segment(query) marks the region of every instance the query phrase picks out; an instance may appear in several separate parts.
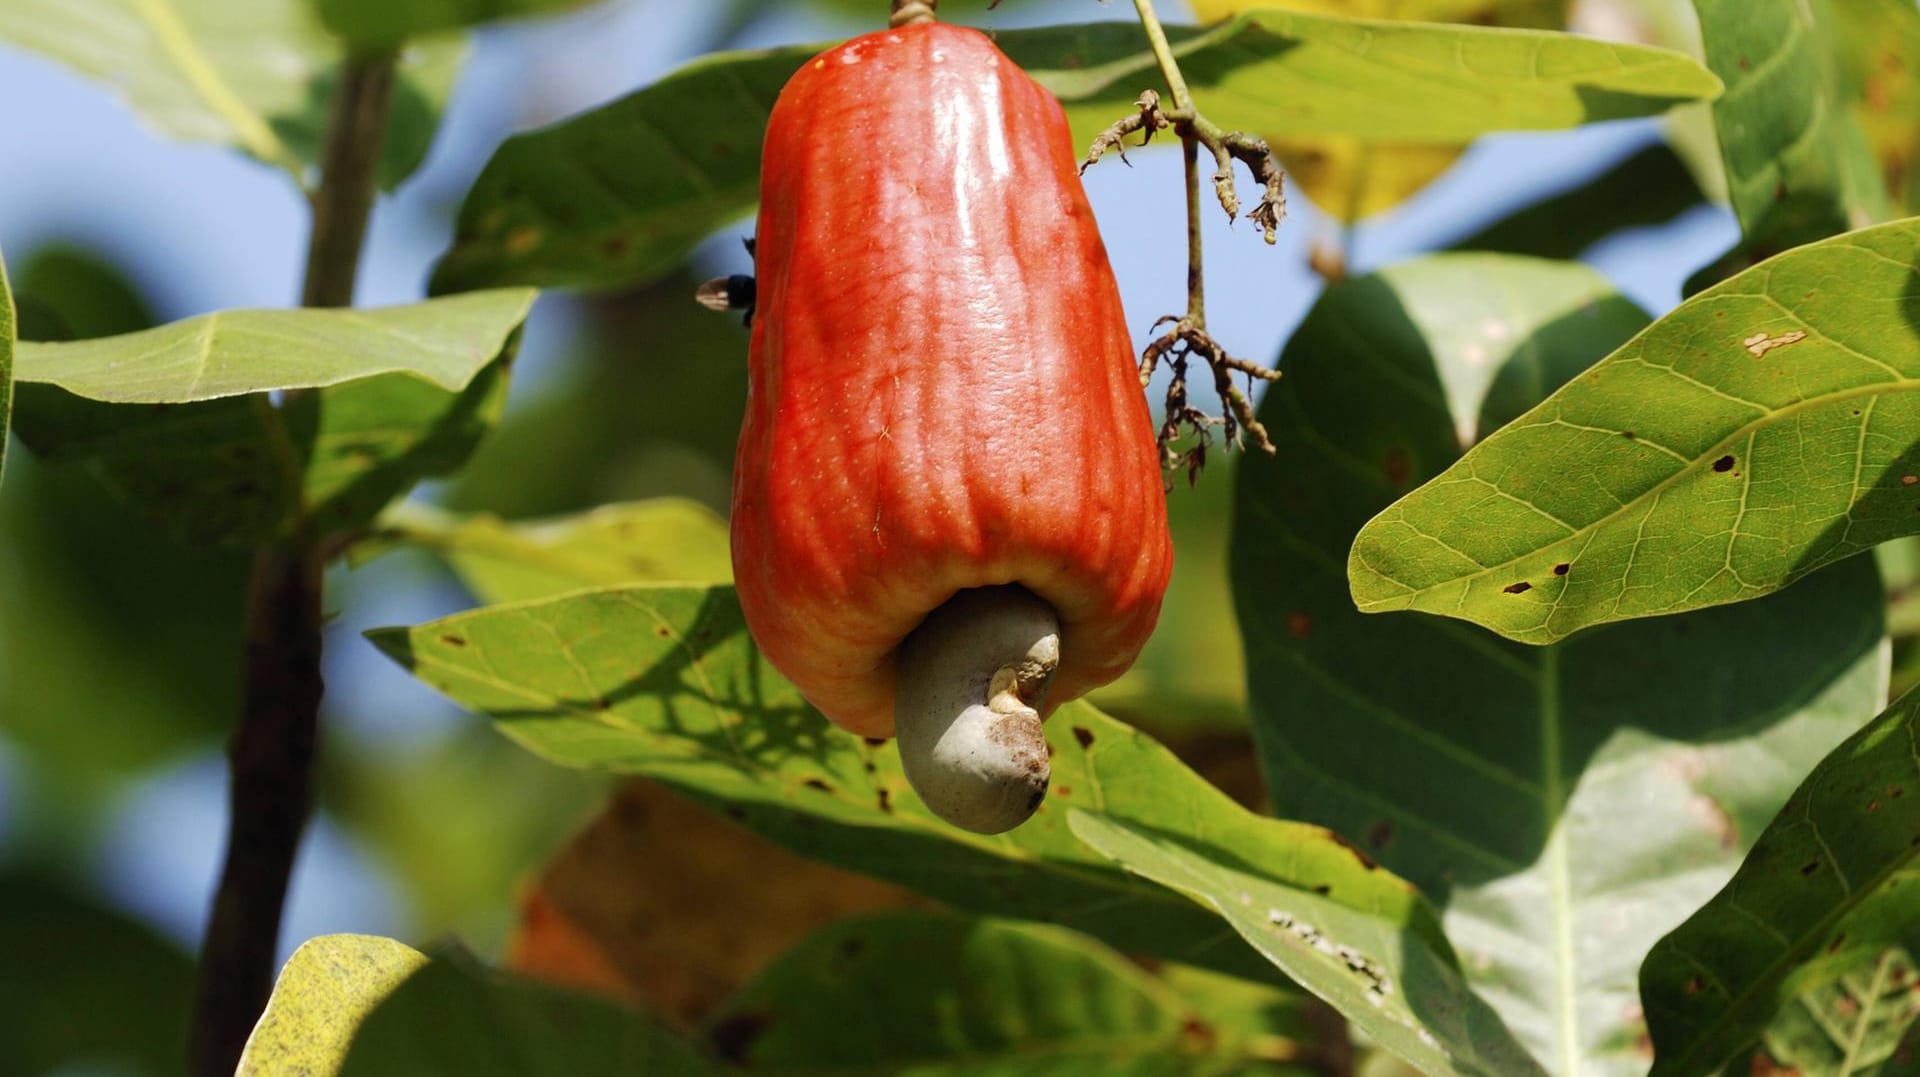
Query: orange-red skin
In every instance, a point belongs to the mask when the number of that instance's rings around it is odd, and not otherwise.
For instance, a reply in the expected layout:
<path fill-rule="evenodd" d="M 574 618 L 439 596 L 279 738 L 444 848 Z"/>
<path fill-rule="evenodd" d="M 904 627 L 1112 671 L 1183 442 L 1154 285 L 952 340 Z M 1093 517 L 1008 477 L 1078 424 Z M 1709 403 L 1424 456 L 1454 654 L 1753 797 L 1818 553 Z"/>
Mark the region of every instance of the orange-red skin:
<path fill-rule="evenodd" d="M 747 622 L 763 653 L 828 718 L 861 736 L 893 735 L 894 649 L 924 616 L 960 589 L 1017 581 L 1050 602 L 1062 620 L 1062 661 L 1048 695 L 1049 709 L 1114 679 L 1130 666 L 1154 626 L 1172 563 L 1161 470 L 1116 283 L 1076 170 L 1076 155 L 1062 106 L 975 30 L 934 23 L 864 35 L 811 59 L 785 87 L 768 121 L 756 252 L 757 310 L 751 341 L 749 400 L 734 473 L 732 544 L 736 583 Z"/>

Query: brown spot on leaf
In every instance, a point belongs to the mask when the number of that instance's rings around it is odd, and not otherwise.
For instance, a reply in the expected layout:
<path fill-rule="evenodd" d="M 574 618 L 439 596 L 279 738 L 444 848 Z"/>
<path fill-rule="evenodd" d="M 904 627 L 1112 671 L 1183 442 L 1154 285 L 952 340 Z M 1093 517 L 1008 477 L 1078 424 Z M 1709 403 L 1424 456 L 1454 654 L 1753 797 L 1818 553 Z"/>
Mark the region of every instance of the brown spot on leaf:
<path fill-rule="evenodd" d="M 463 647 L 467 646 L 468 641 L 464 638 L 460 636 L 451 634 L 445 634 L 440 637 L 442 643 L 454 647 Z"/>
<path fill-rule="evenodd" d="M 1378 864 L 1366 853 L 1353 844 L 1338 832 L 1329 830 L 1328 835 L 1334 842 L 1347 850 L 1369 871 L 1378 870 Z"/>
<path fill-rule="evenodd" d="M 1320 884 L 1312 887 L 1313 892 L 1319 895 L 1324 896 L 1330 895 L 1331 891 L 1331 884 Z"/>
<path fill-rule="evenodd" d="M 1826 948 L 1826 953 L 1831 954 L 1838 952 L 1845 943 L 1847 937 L 1845 933 L 1841 932 L 1836 934 Z"/>
<path fill-rule="evenodd" d="M 753 1044 L 766 1030 L 773 1020 L 772 1015 L 765 1011 L 745 1011 L 722 1019 L 710 1031 L 710 1043 L 715 1054 L 725 1062 L 743 1064 L 749 1061 Z"/>
<path fill-rule="evenodd" d="M 1383 471 L 1389 484 L 1397 488 L 1407 483 L 1411 475 L 1412 463 L 1410 455 L 1406 449 L 1397 447 L 1388 450 L 1383 463 Z"/>
<path fill-rule="evenodd" d="M 1690 979 L 1685 985 L 1684 990 L 1687 995 L 1691 996 L 1699 994 L 1705 987 L 1704 979 L 1700 976 L 1696 975 Z"/>
<path fill-rule="evenodd" d="M 1570 570 L 1570 563 L 1566 562 L 1562 562 L 1555 565 L 1552 570 L 1555 576 L 1566 576 Z"/>
<path fill-rule="evenodd" d="M 887 743 L 884 738 L 865 737 L 861 738 L 868 747 L 876 749 L 882 747 Z"/>
<path fill-rule="evenodd" d="M 1736 463 L 1735 458 L 1731 455 L 1724 455 L 1713 463 L 1712 467 L 1715 472 L 1720 473 L 1725 473 L 1731 470 Z"/>
<path fill-rule="evenodd" d="M 803 784 L 808 788 L 823 792 L 830 793 L 833 791 L 831 786 L 823 780 L 818 778 L 808 778 Z"/>
<path fill-rule="evenodd" d="M 876 789 L 877 803 L 879 808 L 882 812 L 891 814 L 893 810 L 890 800 L 890 791 L 883 787 Z"/>
<path fill-rule="evenodd" d="M 1819 867 L 1819 860 L 1814 860 L 1802 865 L 1798 872 L 1804 876 L 1808 876 L 1815 872 Z"/>
<path fill-rule="evenodd" d="M 1311 635 L 1313 628 L 1313 621 L 1310 615 L 1303 611 L 1295 610 L 1288 613 L 1286 620 L 1286 628 L 1290 636 L 1297 639 L 1305 639 Z"/>
<path fill-rule="evenodd" d="M 1530 590 L 1532 586 L 1530 582 L 1522 580 L 1504 587 L 1503 592 L 1509 594 L 1520 594 Z"/>
<path fill-rule="evenodd" d="M 1072 726 L 1072 732 L 1077 742 L 1083 750 L 1090 749 L 1094 742 L 1094 736 L 1091 731 L 1081 726 Z"/>
<path fill-rule="evenodd" d="M 1911 474 L 1907 474 L 1902 476 L 1900 481 L 1903 486 L 1912 486 L 1920 482 L 1920 475 Z"/>
<path fill-rule="evenodd" d="M 1062 785 L 1052 787 L 1052 790 L 1055 795 L 1065 797 L 1071 795 L 1071 787 Z"/>
<path fill-rule="evenodd" d="M 1376 851 L 1382 850 L 1391 840 L 1394 834 L 1394 825 L 1389 821 L 1383 820 L 1370 827 L 1367 834 L 1367 840 L 1370 847 Z"/>

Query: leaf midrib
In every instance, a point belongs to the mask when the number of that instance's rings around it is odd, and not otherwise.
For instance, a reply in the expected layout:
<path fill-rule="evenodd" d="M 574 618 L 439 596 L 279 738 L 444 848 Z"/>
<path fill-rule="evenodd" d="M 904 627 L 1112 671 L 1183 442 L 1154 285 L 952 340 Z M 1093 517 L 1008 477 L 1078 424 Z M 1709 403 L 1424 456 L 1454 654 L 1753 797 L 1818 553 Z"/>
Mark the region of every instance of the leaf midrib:
<path fill-rule="evenodd" d="M 129 0 L 138 16 L 149 28 L 164 53 L 206 105 L 227 124 L 247 152 L 265 162 L 285 170 L 300 182 L 304 168 L 274 133 L 269 124 L 234 91 L 192 36 L 171 0 Z"/>

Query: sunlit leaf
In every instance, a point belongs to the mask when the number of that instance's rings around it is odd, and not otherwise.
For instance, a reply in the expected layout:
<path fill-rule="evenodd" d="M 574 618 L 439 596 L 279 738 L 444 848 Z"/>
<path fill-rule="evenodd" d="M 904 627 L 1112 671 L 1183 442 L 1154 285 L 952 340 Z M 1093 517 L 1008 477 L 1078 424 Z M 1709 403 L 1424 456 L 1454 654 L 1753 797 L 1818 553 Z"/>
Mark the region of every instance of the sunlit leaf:
<path fill-rule="evenodd" d="M 501 19 L 557 12 L 586 4 L 591 0 L 310 0 L 316 5 L 321 22 L 331 31 L 355 43 L 370 46 L 392 45 L 426 34 Z"/>
<path fill-rule="evenodd" d="M 392 939 L 353 935 L 328 935 L 309 940 L 296 950 L 280 973 L 267 1007 L 246 1043 L 235 1077 L 266 1077 L 294 1073 L 329 1075 L 338 1072 L 360 1024 L 393 990 L 428 963 L 424 955 Z"/>
<path fill-rule="evenodd" d="M 1048 723 L 1053 754 L 1051 795 L 1031 821 L 1009 834 L 990 838 L 962 832 L 937 820 L 908 788 L 891 743 L 867 743 L 830 725 L 766 664 L 749 639 L 732 589 L 659 586 L 581 592 L 555 599 L 487 608 L 410 628 L 369 633 L 380 649 L 458 702 L 493 717 L 504 731 L 556 764 L 651 776 L 722 809 L 729 818 L 805 855 L 897 882 L 962 908 L 1062 923 L 1123 948 L 1255 975 L 1264 965 L 1209 915 L 1163 890 L 1111 868 L 1067 831 L 1064 808 L 1074 804 L 1145 822 L 1177 820 L 1182 829 L 1228 846 L 1255 818 L 1201 780 L 1158 744 L 1084 704 L 1067 704 Z M 1445 948 L 1418 895 L 1398 880 L 1367 868 L 1320 828 L 1284 825 L 1284 836 L 1268 844 L 1288 860 L 1273 871 L 1304 889 L 1325 885 L 1340 902 Z"/>
<path fill-rule="evenodd" d="M 739 992 L 709 1023 L 708 1042 L 721 1059 L 756 1070 L 827 1075 L 888 1073 L 996 1075 L 1033 1074 L 1040 1057 L 1052 1071 L 1115 1074 L 1275 1075 L 1313 1072 L 1285 1065 L 1308 1047 L 1278 1033 L 1302 1031 L 1270 1017 L 1249 1021 L 1247 1012 L 1213 1015 L 1205 990 L 1181 993 L 1103 945 L 1061 928 L 940 914 L 896 912 L 844 920 L 806 939 Z M 1289 1013 L 1288 997 L 1270 988 L 1259 989 L 1282 1020 Z"/>
<path fill-rule="evenodd" d="M 1287 138 L 1267 134 L 1269 144 L 1284 165 L 1290 189 L 1303 191 L 1321 211 L 1349 224 L 1386 210 L 1405 200 L 1450 168 L 1465 148 L 1464 143 L 1380 142 L 1347 137 Z M 1239 13 L 1266 8 L 1399 21 L 1448 22 L 1487 26 L 1559 29 L 1565 27 L 1567 0 L 1268 0 L 1200 0 L 1192 6 L 1199 21 L 1210 22 Z"/>
<path fill-rule="evenodd" d="M 1075 834 L 1117 863 L 1216 911 L 1245 939 L 1296 982 L 1334 1006 L 1377 1043 L 1429 1074 L 1482 1074 L 1501 1077 L 1542 1074 L 1491 1008 L 1468 988 L 1452 956 L 1315 892 L 1303 891 L 1257 866 L 1282 860 L 1267 843 L 1291 824 L 1261 820 L 1231 846 L 1212 846 L 1087 811 L 1075 810 L 1070 821 Z"/>
<path fill-rule="evenodd" d="M 21 344 L 15 374 L 20 381 L 50 384 L 87 399 L 122 404 L 176 404 L 268 391 L 328 386 L 387 373 L 404 373 L 447 390 L 462 390 L 484 366 L 497 357 L 530 308 L 535 293 L 527 289 L 502 289 L 373 310 L 329 309 L 247 310 L 217 312 L 134 333 L 80 341 Z"/>
<path fill-rule="evenodd" d="M 1732 202 L 1751 256 L 1764 257 L 1799 244 L 1887 219 L 1892 214 L 1890 200 L 1864 132 L 1849 105 L 1850 94 L 1838 70 L 1836 8 L 1879 4 L 1872 0 L 1696 0 L 1707 65 L 1726 82 L 1727 92 L 1714 104 L 1713 111 Z M 1920 18 L 1908 4 L 1910 19 Z"/>
<path fill-rule="evenodd" d="M 604 286 L 638 283 L 667 271 L 712 230 L 748 212 L 757 195 L 760 143 L 768 113 L 786 80 L 818 45 L 707 56 L 635 94 L 547 129 L 508 139 L 476 182 L 461 210 L 454 243 L 435 271 L 434 290 L 444 292 L 504 283 Z M 1713 96 L 1719 83 L 1692 60 L 1679 54 L 1552 33 L 1362 21 L 1263 9 L 1209 29 L 1170 29 L 1185 74 L 1207 116 L 1225 127 L 1285 135 L 1349 135 L 1375 139 L 1457 143 L 1493 130 L 1560 128 L 1599 120 L 1656 114 L 1679 102 Z M 1137 27 L 1108 23 L 1000 32 L 995 43 L 1066 104 L 1077 144 L 1086 145 L 1161 77 Z"/>
<path fill-rule="evenodd" d="M 11 0 L 0 8 L 0 39 L 45 55 L 112 88 L 151 125 L 174 138 L 231 145 L 304 181 L 317 155 L 342 52 L 309 11 L 309 0 Z M 384 186 L 395 186 L 423 160 L 466 46 L 451 38 L 410 48 L 402 57 L 380 174 Z"/>
<path fill-rule="evenodd" d="M 1792 795 L 1725 888 L 1656 946 L 1641 969 L 1642 996 L 1656 1053 L 1655 1074 L 1693 1074 L 1711 1068 L 1757 1037 L 1775 1013 L 1805 991 L 1849 972 L 1872 971 L 1892 946 L 1920 954 L 1920 917 L 1913 915 L 1920 890 L 1920 692 L 1909 692 L 1828 755 Z"/>
<path fill-rule="evenodd" d="M 589 1073 L 695 1077 L 713 1070 L 693 1048 L 639 1015 L 607 1002 L 482 969 L 460 953 L 439 957 L 408 972 L 402 967 L 422 960 L 398 943 L 347 936 L 325 936 L 306 944 L 310 956 L 299 982 L 321 984 L 332 996 L 319 1011 L 301 1015 L 321 1019 L 346 1017 L 354 1029 L 332 1028 L 289 1045 L 312 1052 L 288 1056 L 314 1077 L 408 1077 L 421 1074 L 461 1074 L 473 1077 L 565 1077 Z M 353 1038 L 342 1062 L 338 1053 L 340 1032 L 350 1032 Z M 327 966 L 361 964 L 359 972 Z M 290 1066 L 260 1072 L 295 1072 Z"/>
<path fill-rule="evenodd" d="M 1397 495 L 1456 461 L 1463 445 L 1527 408 L 1647 322 L 1595 272 L 1577 264 L 1487 255 L 1446 255 L 1411 261 L 1329 288 L 1289 343 L 1261 414 L 1280 451 L 1242 461 L 1232 558 L 1255 729 L 1276 812 L 1335 827 L 1437 900 L 1470 981 L 1543 1065 L 1552 1072 L 1639 1072 L 1647 1065 L 1635 995 L 1640 957 L 1730 876 L 1742 852 L 1802 773 L 1878 705 L 1884 672 L 1880 589 L 1865 558 L 1762 602 L 1593 631 L 1542 649 L 1502 640 L 1471 626 L 1423 614 L 1366 617 L 1348 599 L 1343 561 L 1356 530 Z M 1569 456 L 1546 451 L 1514 465 L 1553 473 Z"/>
<path fill-rule="evenodd" d="M 365 560 L 397 546 L 429 550 L 444 560 L 483 603 L 499 603 L 551 596 L 574 589 L 642 582 L 728 582 L 732 576 L 727 524 L 703 505 L 683 499 L 663 498 L 646 501 L 607 505 L 576 516 L 533 521 L 505 521 L 488 514 L 457 516 L 424 506 L 403 504 L 387 515 L 355 556 Z"/>
<path fill-rule="evenodd" d="M 1796 249 L 1696 296 L 1368 523 L 1354 541 L 1347 568 L 1355 601 L 1366 612 L 1412 609 L 1471 620 L 1512 639 L 1547 644 L 1593 624 L 1693 609 L 1758 597 L 1883 541 L 1920 530 L 1920 311 L 1912 302 L 1915 267 L 1920 264 L 1920 220 L 1907 220 Z"/>
<path fill-rule="evenodd" d="M 278 531 L 298 508 L 329 528 L 345 528 L 367 520 L 417 480 L 456 467 L 500 414 L 506 391 L 501 359 L 511 353 L 533 294 L 524 290 L 502 290 L 379 310 L 240 311 L 209 315 L 137 333 L 69 343 L 35 343 L 20 348 L 18 433 L 27 445 L 46 459 L 86 461 L 114 491 L 190 543 L 248 543 Z M 261 391 L 320 387 L 275 409 Z"/>

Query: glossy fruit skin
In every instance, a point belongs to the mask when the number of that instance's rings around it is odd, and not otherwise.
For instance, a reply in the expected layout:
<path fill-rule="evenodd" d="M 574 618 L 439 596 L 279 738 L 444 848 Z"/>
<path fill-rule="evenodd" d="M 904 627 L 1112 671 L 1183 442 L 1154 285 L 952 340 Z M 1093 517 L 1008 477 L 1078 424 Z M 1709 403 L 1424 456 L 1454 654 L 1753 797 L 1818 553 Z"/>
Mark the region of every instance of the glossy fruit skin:
<path fill-rule="evenodd" d="M 933 22 L 861 36 L 811 59 L 785 87 L 771 115 L 764 148 L 748 405 L 734 470 L 732 552 L 738 594 L 751 632 L 767 659 L 834 723 L 866 737 L 893 735 L 894 648 L 935 608 L 960 589 L 1018 582 L 1054 605 L 1062 623 L 1062 662 L 1047 696 L 1048 710 L 1122 674 L 1153 630 L 1171 567 L 1163 478 L 1116 283 L 1076 170 L 1076 155 L 1062 106 L 976 31 Z"/>

